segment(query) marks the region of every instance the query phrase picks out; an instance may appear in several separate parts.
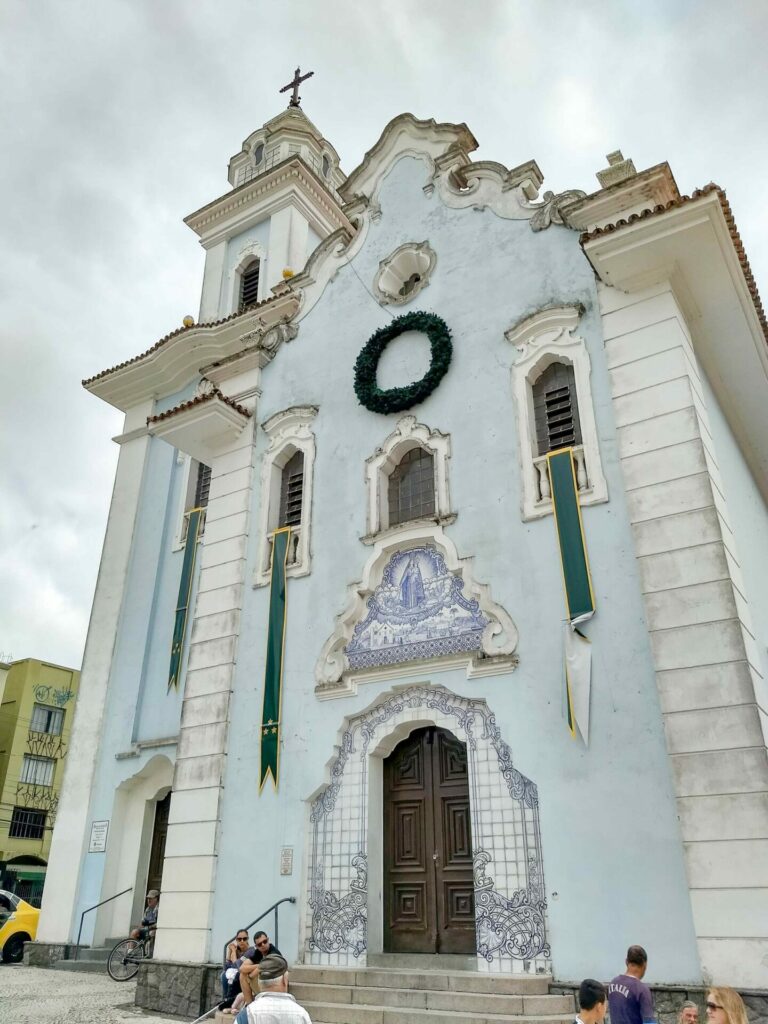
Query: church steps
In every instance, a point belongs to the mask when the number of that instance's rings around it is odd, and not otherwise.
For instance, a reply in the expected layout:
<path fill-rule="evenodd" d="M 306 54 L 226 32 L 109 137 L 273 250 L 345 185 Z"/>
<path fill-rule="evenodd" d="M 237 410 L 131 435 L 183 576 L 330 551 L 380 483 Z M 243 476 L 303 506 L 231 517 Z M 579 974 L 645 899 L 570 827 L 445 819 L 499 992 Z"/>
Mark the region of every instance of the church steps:
<path fill-rule="evenodd" d="M 291 992 L 301 1004 L 306 1004 L 318 1002 L 376 1006 L 400 1007 L 444 1011 L 481 1012 L 528 1018 L 544 1015 L 570 1014 L 573 1008 L 573 999 L 568 996 L 538 996 L 506 995 L 495 992 L 472 992 L 438 991 L 426 989 L 364 987 L 360 986 L 336 986 L 301 983 L 291 983 Z"/>
<path fill-rule="evenodd" d="M 550 975 L 500 975 L 481 972 L 411 971 L 397 969 L 375 968 L 350 969 L 296 965 L 291 970 L 290 974 L 292 986 L 301 983 L 308 984 L 407 989 L 534 996 L 547 996 L 552 979 Z"/>
<path fill-rule="evenodd" d="M 335 1003 L 306 1002 L 302 1004 L 308 1012 L 314 1024 L 460 1024 L 500 1024 L 504 1022 L 518 1024 L 573 1024 L 573 1014 L 560 1014 L 545 1016 L 520 1016 L 489 1012 L 475 1005 L 474 1010 L 447 1011 L 401 1007 Z"/>

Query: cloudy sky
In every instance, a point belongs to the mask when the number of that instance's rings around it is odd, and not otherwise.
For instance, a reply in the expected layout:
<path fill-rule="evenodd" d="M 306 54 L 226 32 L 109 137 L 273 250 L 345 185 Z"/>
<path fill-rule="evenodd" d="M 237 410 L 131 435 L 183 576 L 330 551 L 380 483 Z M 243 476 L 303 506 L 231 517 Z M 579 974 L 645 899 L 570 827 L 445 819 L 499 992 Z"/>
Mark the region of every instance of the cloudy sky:
<path fill-rule="evenodd" d="M 512 165 L 536 158 L 545 176 L 545 188 L 593 190 L 606 153 L 619 147 L 640 169 L 668 159 L 684 193 L 713 179 L 727 191 L 759 285 L 768 301 L 768 139 L 766 129 L 768 3 L 695 0 L 420 0 L 268 0 L 4 0 L 0 6 L 0 124 L 2 128 L 0 283 L 3 400 L 0 429 L 0 653 L 80 666 L 111 492 L 121 415 L 81 389 L 80 380 L 144 350 L 198 309 L 204 254 L 181 218 L 227 190 L 226 164 L 248 134 L 286 106 L 278 91 L 299 64 L 316 75 L 302 87 L 303 108 L 339 151 L 345 172 L 354 168 L 390 118 L 406 110 L 422 118 L 466 122 L 481 144 L 476 157 Z"/>

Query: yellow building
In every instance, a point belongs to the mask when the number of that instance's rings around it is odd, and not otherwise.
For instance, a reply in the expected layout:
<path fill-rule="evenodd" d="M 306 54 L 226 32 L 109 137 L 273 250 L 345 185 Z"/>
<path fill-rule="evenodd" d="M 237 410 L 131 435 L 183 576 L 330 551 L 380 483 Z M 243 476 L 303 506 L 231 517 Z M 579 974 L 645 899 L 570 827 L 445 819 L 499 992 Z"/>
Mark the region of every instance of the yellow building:
<path fill-rule="evenodd" d="M 2 666 L 7 671 L 0 701 L 0 887 L 14 892 L 35 906 L 39 906 L 45 874 L 79 683 L 80 672 L 30 658 Z"/>

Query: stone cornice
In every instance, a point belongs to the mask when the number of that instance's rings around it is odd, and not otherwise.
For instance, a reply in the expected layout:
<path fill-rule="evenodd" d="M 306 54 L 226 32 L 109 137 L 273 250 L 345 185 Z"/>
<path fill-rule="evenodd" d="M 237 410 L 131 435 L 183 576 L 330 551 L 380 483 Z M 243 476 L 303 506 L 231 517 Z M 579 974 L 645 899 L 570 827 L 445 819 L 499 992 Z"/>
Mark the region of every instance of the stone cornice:
<path fill-rule="evenodd" d="M 201 325 L 177 331 L 163 339 L 145 353 L 121 365 L 82 383 L 86 389 L 117 408 L 126 411 L 143 401 L 174 393 L 195 378 L 203 367 L 226 359 L 253 346 L 254 331 L 260 336 L 272 328 L 290 321 L 299 308 L 299 296 L 288 291 L 241 314 L 210 325 Z"/>
<path fill-rule="evenodd" d="M 234 223 L 243 228 L 250 218 L 262 219 L 272 211 L 271 203 L 278 203 L 287 189 L 299 193 L 306 201 L 308 218 L 324 234 L 343 228 L 352 231 L 351 224 L 332 194 L 300 157 L 293 155 L 263 174 L 227 193 L 184 218 L 184 222 L 199 236 L 204 245 L 213 244 L 230 232 Z"/>

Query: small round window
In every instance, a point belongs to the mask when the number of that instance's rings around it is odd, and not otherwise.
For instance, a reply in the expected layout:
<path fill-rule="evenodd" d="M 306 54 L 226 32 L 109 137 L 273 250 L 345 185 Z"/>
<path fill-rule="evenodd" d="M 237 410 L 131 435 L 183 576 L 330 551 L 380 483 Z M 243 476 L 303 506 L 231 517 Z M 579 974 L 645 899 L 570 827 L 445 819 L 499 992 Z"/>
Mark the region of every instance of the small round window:
<path fill-rule="evenodd" d="M 255 164 L 258 165 L 262 162 L 264 155 L 264 150 L 265 148 L 263 143 L 259 143 L 256 147 L 254 151 L 253 159 Z"/>
<path fill-rule="evenodd" d="M 322 170 L 323 176 L 327 178 L 330 172 L 330 161 L 328 156 L 324 154 L 322 161 Z"/>

